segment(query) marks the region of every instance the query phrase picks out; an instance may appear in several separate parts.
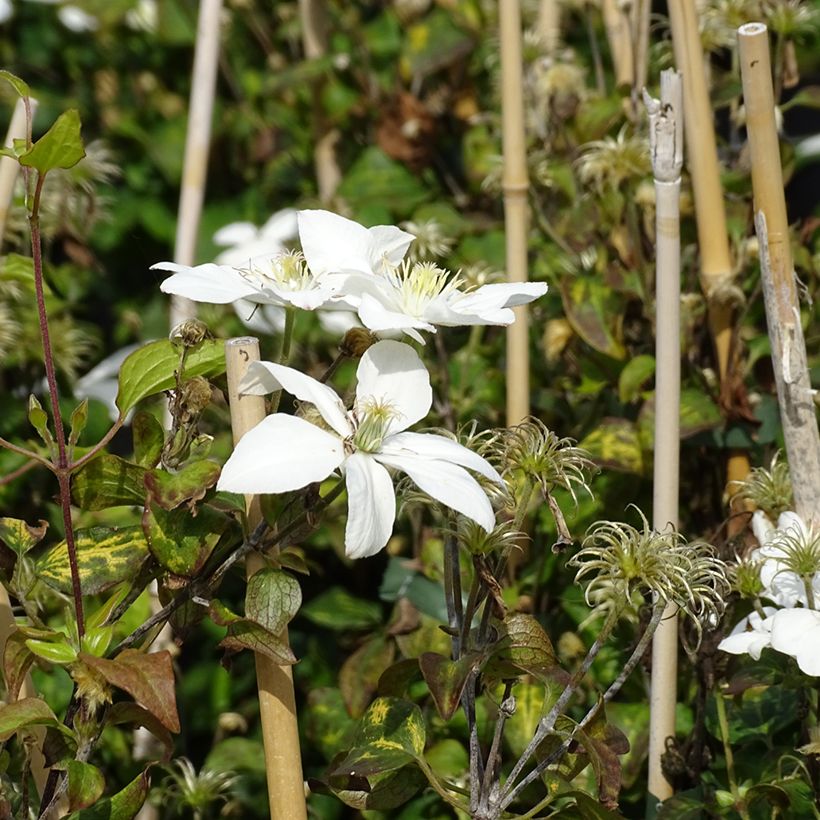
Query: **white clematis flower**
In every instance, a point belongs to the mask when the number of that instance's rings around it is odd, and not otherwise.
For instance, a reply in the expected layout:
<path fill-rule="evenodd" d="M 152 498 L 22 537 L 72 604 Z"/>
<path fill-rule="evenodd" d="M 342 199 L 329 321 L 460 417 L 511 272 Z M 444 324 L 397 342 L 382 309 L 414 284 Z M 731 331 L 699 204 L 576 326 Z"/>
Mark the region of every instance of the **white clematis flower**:
<path fill-rule="evenodd" d="M 407 428 L 426 416 L 433 402 L 428 372 L 412 347 L 395 341 L 380 341 L 368 349 L 359 361 L 355 403 L 349 411 L 333 389 L 294 369 L 267 362 L 252 363 L 239 391 L 259 396 L 283 388 L 301 400 L 313 404 L 330 429 L 323 429 L 299 417 L 277 413 L 266 418 L 242 438 L 224 467 L 217 488 L 240 493 L 284 493 L 324 479 L 339 468 L 344 473 L 348 497 L 348 514 L 345 536 L 346 554 L 353 559 L 372 555 L 384 548 L 392 533 L 397 505 L 388 467 L 405 472 L 424 492 L 490 531 L 495 525 L 495 516 L 488 497 L 468 469 L 501 484 L 502 478 L 486 460 L 459 444 L 439 435 L 407 432 Z"/>
<path fill-rule="evenodd" d="M 259 257 L 275 255 L 286 250 L 287 244 L 297 237 L 297 219 L 295 209 L 290 208 L 276 212 L 260 228 L 249 222 L 234 222 L 220 228 L 213 236 L 213 243 L 225 249 L 213 260 L 218 264 L 239 266 L 248 265 L 250 260 Z"/>
<path fill-rule="evenodd" d="M 771 647 L 778 651 L 795 658 L 801 671 L 810 676 L 820 677 L 820 612 L 803 608 L 783 609 L 773 615 L 771 629 Z"/>
<path fill-rule="evenodd" d="M 316 274 L 327 274 L 340 283 L 339 287 L 356 306 L 360 318 L 365 327 L 376 332 L 402 332 L 423 343 L 419 330 L 435 332 L 437 326 L 492 325 L 510 325 L 514 320 L 512 307 L 528 303 L 547 292 L 545 283 L 501 283 L 484 285 L 472 291 L 461 290 L 461 278 L 429 262 L 408 262 L 404 257 L 414 237 L 392 226 L 379 226 L 367 229 L 352 221 L 325 211 L 301 211 L 298 216 L 300 241 L 309 267 Z"/>
<path fill-rule="evenodd" d="M 717 648 L 731 654 L 748 654 L 755 660 L 759 659 L 763 649 L 772 645 L 772 631 L 773 617 L 777 611 L 774 607 L 764 607 L 765 619 L 757 612 L 753 612 L 744 618 L 735 626 L 730 634 L 719 643 Z"/>

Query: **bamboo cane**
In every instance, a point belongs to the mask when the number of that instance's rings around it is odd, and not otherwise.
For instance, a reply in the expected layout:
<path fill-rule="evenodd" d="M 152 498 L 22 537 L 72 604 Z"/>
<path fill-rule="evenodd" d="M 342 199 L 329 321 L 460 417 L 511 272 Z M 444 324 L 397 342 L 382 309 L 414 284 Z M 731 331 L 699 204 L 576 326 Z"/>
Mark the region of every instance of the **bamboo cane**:
<path fill-rule="evenodd" d="M 1 157 L 0 162 L 0 246 L 4 235 L 7 218 L 12 204 L 14 187 L 20 167 L 17 161 L 9 157 Z M 3 655 L 7 639 L 16 628 L 16 624 L 7 590 L 0 584 L 0 659 Z M 44 759 L 40 751 L 46 730 L 36 727 L 37 744 L 32 751 L 31 770 L 39 795 L 42 795 L 48 775 Z M 14 139 L 25 139 L 27 129 L 25 105 L 22 98 L 17 99 L 4 143 L 5 147 L 12 147 Z M 17 698 L 35 697 L 36 695 L 30 675 L 26 674 Z M 32 119 L 39 103 L 35 98 L 29 98 Z"/>
<path fill-rule="evenodd" d="M 527 278 L 528 194 L 529 185 L 526 158 L 523 100 L 523 77 L 521 35 L 521 22 L 519 0 L 501 0 L 499 8 L 502 97 L 502 134 L 504 163 L 502 185 L 504 196 L 507 277 L 511 282 L 524 282 Z M 506 416 L 508 425 L 518 424 L 529 415 L 529 365 L 528 312 L 526 306 L 514 307 L 515 321 L 507 330 L 506 398 Z"/>
<path fill-rule="evenodd" d="M 317 179 L 320 201 L 325 204 L 331 201 L 341 180 L 341 174 L 336 155 L 335 146 L 340 137 L 339 129 L 325 128 L 322 124 L 322 111 L 319 98 L 320 85 L 314 86 L 314 128 L 317 135 L 314 151 L 314 163 Z M 302 39 L 305 56 L 313 61 L 322 57 L 327 53 L 327 12 L 324 0 L 299 0 L 299 8 L 302 30 Z"/>
<path fill-rule="evenodd" d="M 199 11 L 191 90 L 174 257 L 176 264 L 193 265 L 195 260 L 195 250 L 204 197 L 219 49 L 222 0 L 202 0 Z M 186 298 L 175 295 L 171 298 L 170 325 L 172 329 L 182 322 L 196 317 L 195 303 Z"/>
<path fill-rule="evenodd" d="M 653 514 L 653 527 L 656 531 L 673 530 L 677 527 L 679 498 L 680 322 L 680 217 L 679 208 L 680 178 L 683 161 L 683 100 L 680 74 L 670 69 L 661 73 L 660 101 L 644 94 L 649 117 L 649 129 L 656 198 L 656 367 Z M 661 768 L 661 759 L 666 747 L 666 739 L 675 734 L 675 716 L 677 672 L 677 619 L 675 606 L 668 606 L 652 641 L 652 667 L 651 672 L 648 800 L 662 800 L 672 795 L 672 789 Z"/>
<path fill-rule="evenodd" d="M 536 30 L 546 53 L 551 54 L 557 50 L 561 39 L 561 6 L 558 0 L 540 0 L 536 22 Z"/>
<path fill-rule="evenodd" d="M 724 284 L 731 280 L 732 269 L 712 114 L 697 23 L 697 13 L 693 0 L 669 0 L 668 5 L 676 65 L 683 75 L 687 164 L 693 187 L 701 268 L 700 275 L 701 287 L 706 297 L 710 331 L 715 350 L 721 384 L 725 385 L 728 378 L 733 329 L 733 308 L 721 296 Z M 750 469 L 748 457 L 744 451 L 730 451 L 727 463 L 727 487 L 746 478 Z"/>
<path fill-rule="evenodd" d="M 270 812 L 271 820 L 304 820 L 307 816 L 292 671 L 290 666 L 279 666 L 266 656 L 256 653 L 256 664 Z M 258 340 L 251 337 L 229 339 L 225 344 L 228 391 L 234 446 L 242 436 L 265 417 L 265 404 L 263 396 L 239 395 L 238 385 L 251 362 L 258 361 L 260 357 Z M 251 532 L 262 520 L 258 496 L 246 496 L 248 527 Z M 266 565 L 259 554 L 252 553 L 248 558 L 246 567 L 248 578 Z M 287 645 L 287 629 L 281 637 Z"/>
<path fill-rule="evenodd" d="M 602 0 L 601 9 L 607 40 L 609 45 L 616 85 L 617 88 L 630 88 L 634 85 L 635 73 L 632 39 L 632 29 L 628 15 L 619 5 L 617 0 Z"/>
<path fill-rule="evenodd" d="M 813 519 L 820 525 L 820 438 L 810 382 L 792 259 L 775 114 L 768 36 L 766 26 L 760 23 L 748 23 L 737 29 L 747 132 L 751 158 L 755 219 L 760 248 L 761 276 L 783 432 L 793 487 L 796 512 L 806 521 Z"/>

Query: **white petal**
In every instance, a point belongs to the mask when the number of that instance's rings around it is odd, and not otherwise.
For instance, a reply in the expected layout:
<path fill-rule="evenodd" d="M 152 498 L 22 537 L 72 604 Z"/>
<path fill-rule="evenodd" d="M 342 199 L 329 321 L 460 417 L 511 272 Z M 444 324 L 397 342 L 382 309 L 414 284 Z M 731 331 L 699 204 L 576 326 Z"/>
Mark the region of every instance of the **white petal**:
<path fill-rule="evenodd" d="M 763 649 L 771 645 L 772 615 L 777 611 L 772 607 L 763 607 L 764 613 L 767 617 L 763 620 L 757 612 L 753 612 L 741 620 L 734 628 L 731 634 L 722 640 L 718 646 L 721 650 L 731 654 L 749 654 L 753 659 L 758 660 Z"/>
<path fill-rule="evenodd" d="M 400 432 L 385 439 L 380 452 L 387 454 L 415 454 L 426 458 L 447 461 L 475 471 L 499 484 L 503 484 L 503 480 L 497 471 L 482 457 L 457 442 L 440 435 L 408 432 Z"/>
<path fill-rule="evenodd" d="M 343 442 L 335 436 L 299 418 L 283 414 L 274 414 L 264 419 L 242 437 L 224 467 L 217 485 L 219 490 L 241 493 L 280 493 L 298 489 L 325 478 L 338 468 L 344 459 Z"/>
<path fill-rule="evenodd" d="M 387 543 L 393 530 L 396 506 L 394 489 L 389 473 L 370 456 L 363 453 L 354 453 L 346 459 L 344 466 L 348 499 L 348 516 L 345 534 L 345 551 L 347 556 L 354 559 L 371 556 L 381 550 Z"/>
<path fill-rule="evenodd" d="M 253 223 L 247 222 L 235 222 L 224 226 L 215 232 L 212 239 L 215 244 L 222 247 L 233 246 L 249 242 L 256 237 L 259 232 L 257 228 Z"/>
<path fill-rule="evenodd" d="M 807 536 L 807 528 L 801 517 L 796 513 L 792 511 L 785 511 L 779 515 L 777 529 L 786 533 L 791 537 L 803 541 Z"/>
<path fill-rule="evenodd" d="M 757 540 L 761 547 L 767 544 L 771 539 L 774 528 L 770 520 L 763 511 L 758 510 L 753 513 L 752 520 L 752 530 Z"/>
<path fill-rule="evenodd" d="M 372 345 L 361 358 L 357 371 L 357 382 L 356 397 L 357 405 L 362 406 L 371 400 L 388 403 L 396 413 L 396 417 L 392 419 L 386 431 L 388 435 L 403 430 L 425 417 L 428 413 L 432 404 L 432 392 L 429 375 L 417 353 L 409 345 L 390 340 L 384 340 Z"/>
<path fill-rule="evenodd" d="M 299 235 L 303 254 L 312 273 L 317 276 L 330 272 L 355 272 L 372 273 L 371 257 L 371 236 L 367 229 L 353 221 L 324 210 L 302 210 L 297 215 Z"/>
<path fill-rule="evenodd" d="M 796 658 L 799 667 L 806 674 L 820 678 L 820 612 L 803 608 L 779 610 L 773 617 L 771 646 L 778 651 Z"/>
<path fill-rule="evenodd" d="M 523 282 L 519 283 L 508 282 L 483 285 L 476 290 L 450 302 L 450 307 L 457 312 L 482 315 L 486 312 L 526 304 L 545 294 L 548 286 L 544 283 Z"/>
<path fill-rule="evenodd" d="M 161 283 L 160 289 L 165 293 L 183 296 L 198 302 L 206 302 L 214 304 L 227 304 L 242 298 L 252 298 L 259 295 L 257 289 L 252 286 L 234 269 L 230 267 L 208 263 L 194 267 L 178 265 L 170 262 L 160 262 L 150 268 L 175 272 Z"/>
<path fill-rule="evenodd" d="M 390 455 L 380 452 L 373 455 L 382 463 L 404 471 L 417 485 L 423 491 L 435 499 L 474 521 L 489 532 L 495 527 L 495 515 L 490 502 L 480 485 L 468 472 L 459 466 L 445 461 L 433 460 L 407 453 Z"/>
<path fill-rule="evenodd" d="M 259 232 L 262 237 L 282 243 L 289 242 L 296 238 L 298 232 L 297 213 L 296 209 L 291 208 L 287 208 L 276 212 L 269 218 L 261 228 Z"/>
<path fill-rule="evenodd" d="M 242 394 L 262 395 L 283 389 L 301 400 L 314 404 L 321 415 L 342 438 L 352 435 L 353 429 L 347 413 L 341 400 L 332 388 L 295 369 L 269 362 L 262 361 L 250 363 L 246 374 L 240 382 L 239 389 Z"/>
<path fill-rule="evenodd" d="M 375 331 L 396 330 L 421 329 L 431 331 L 435 330 L 434 326 L 428 322 L 405 313 L 392 309 L 381 300 L 368 293 L 363 293 L 360 298 L 358 309 L 358 315 L 363 325 L 369 329 Z"/>
<path fill-rule="evenodd" d="M 250 329 L 256 333 L 271 335 L 282 332 L 285 325 L 285 312 L 284 308 L 272 305 L 261 305 L 245 298 L 233 303 L 234 310 L 242 322 Z"/>
<path fill-rule="evenodd" d="M 400 264 L 406 254 L 409 247 L 416 237 L 394 226 L 381 226 L 370 227 L 369 232 L 371 236 L 376 257 L 371 260 L 377 273 L 381 271 L 377 264 L 385 257 L 391 265 L 396 266 Z"/>

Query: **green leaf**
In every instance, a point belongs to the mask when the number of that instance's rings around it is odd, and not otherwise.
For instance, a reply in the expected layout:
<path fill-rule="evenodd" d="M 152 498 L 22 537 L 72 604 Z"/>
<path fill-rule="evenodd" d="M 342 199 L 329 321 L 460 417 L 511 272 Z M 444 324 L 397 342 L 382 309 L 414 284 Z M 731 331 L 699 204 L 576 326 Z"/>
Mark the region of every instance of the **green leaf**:
<path fill-rule="evenodd" d="M 148 555 L 148 544 L 140 526 L 119 528 L 97 527 L 84 530 L 76 530 L 75 542 L 83 594 L 88 595 L 97 594 L 122 581 L 133 578 L 138 572 Z M 35 563 L 37 576 L 50 586 L 69 595 L 72 589 L 67 543 L 62 541 L 51 549 Z"/>
<path fill-rule="evenodd" d="M 540 684 L 523 682 L 516 685 L 513 690 L 516 705 L 515 711 L 506 722 L 504 737 L 510 748 L 514 757 L 519 757 L 532 739 L 535 731 L 542 716 L 545 698 L 544 686 Z"/>
<path fill-rule="evenodd" d="M 153 470 L 145 474 L 144 483 L 153 500 L 165 510 L 170 511 L 189 501 L 197 501 L 203 498 L 208 489 L 216 483 L 222 468 L 213 461 L 195 461 L 176 473 L 171 473 L 161 470 Z"/>
<path fill-rule="evenodd" d="M 0 707 L 0 742 L 4 742 L 18 731 L 34 725 L 44 725 L 60 728 L 70 735 L 73 734 L 56 717 L 46 702 L 38 698 L 31 697 L 19 700 Z"/>
<path fill-rule="evenodd" d="M 620 374 L 618 383 L 619 399 L 622 403 L 628 403 L 638 398 L 646 382 L 650 380 L 655 372 L 655 360 L 653 356 L 647 355 L 639 355 L 629 360 Z"/>
<path fill-rule="evenodd" d="M 91 807 L 75 812 L 68 816 L 67 820 L 132 820 L 136 816 L 146 800 L 150 784 L 147 770 L 138 776 L 122 790 L 110 798 L 99 801 Z"/>
<path fill-rule="evenodd" d="M 151 553 L 162 567 L 176 575 L 189 578 L 197 574 L 212 553 L 223 534 L 235 522 L 231 518 L 205 506 L 198 508 L 196 516 L 192 517 L 188 509 L 179 509 L 168 512 L 152 504 L 143 519 L 143 523 Z"/>
<path fill-rule="evenodd" d="M 352 749 L 335 768 L 332 774 L 365 777 L 398 769 L 413 761 L 422 759 L 426 738 L 426 732 L 422 714 L 418 706 L 407 701 L 393 698 L 378 698 L 369 708 L 360 721 Z"/>
<path fill-rule="evenodd" d="M 500 638 L 492 648 L 492 656 L 485 669 L 485 673 L 489 676 L 498 678 L 517 677 L 523 670 L 544 682 L 557 681 L 562 684 L 568 681 L 569 677 L 559 664 L 549 637 L 543 628 L 533 616 L 521 613 L 517 613 L 507 617 L 499 626 Z"/>
<path fill-rule="evenodd" d="M 402 68 L 412 77 L 424 77 L 466 57 L 473 50 L 475 43 L 471 37 L 455 25 L 452 13 L 439 8 L 411 25 L 404 40 L 405 46 L 402 56 Z"/>
<path fill-rule="evenodd" d="M 316 748 L 322 755 L 324 759 L 330 760 L 340 752 L 349 748 L 357 722 L 351 719 L 341 692 L 337 687 L 320 687 L 309 692 L 307 708 L 304 713 L 304 726 L 306 739 L 311 748 Z"/>
<path fill-rule="evenodd" d="M 0 541 L 12 550 L 19 557 L 23 556 L 41 541 L 45 534 L 49 523 L 41 518 L 37 526 L 28 525 L 24 520 L 4 517 L 0 520 Z"/>
<path fill-rule="evenodd" d="M 148 653 L 127 648 L 113 659 L 98 658 L 87 653 L 80 653 L 80 659 L 86 664 L 99 673 L 112 685 L 129 693 L 137 703 L 157 718 L 162 725 L 171 732 L 179 733 L 180 727 L 176 704 L 174 675 L 170 653 L 166 651 Z"/>
<path fill-rule="evenodd" d="M 0 79 L 7 81 L 14 89 L 20 97 L 30 97 L 31 95 L 30 88 L 26 82 L 7 70 L 0 70 Z"/>
<path fill-rule="evenodd" d="M 77 653 L 75 649 L 69 645 L 67 637 L 62 635 L 63 640 L 48 641 L 31 639 L 26 641 L 26 645 L 29 650 L 36 655 L 52 663 L 60 665 L 67 665 L 76 661 L 77 657 Z"/>
<path fill-rule="evenodd" d="M 87 424 L 89 403 L 87 398 L 84 398 L 74 410 L 71 415 L 70 421 L 69 448 L 72 448 L 78 441 Z"/>
<path fill-rule="evenodd" d="M 19 630 L 14 630 L 7 638 L 3 654 L 3 675 L 6 688 L 6 698 L 10 703 L 16 700 L 24 680 L 34 660 L 34 655 L 26 645 L 26 635 Z"/>
<path fill-rule="evenodd" d="M 69 804 L 69 810 L 83 809 L 96 803 L 104 791 L 105 781 L 102 773 L 96 766 L 77 760 L 71 760 L 67 768 L 68 784 L 67 793 Z"/>
<path fill-rule="evenodd" d="M 395 643 L 381 635 L 376 635 L 367 641 L 346 659 L 339 672 L 339 685 L 349 714 L 355 718 L 361 718 L 377 689 L 381 675 L 392 663 L 395 652 Z"/>
<path fill-rule="evenodd" d="M 336 586 L 329 589 L 306 604 L 302 609 L 300 614 L 319 626 L 338 631 L 365 630 L 382 624 L 382 609 L 378 603 L 354 597 L 343 588 Z"/>
<path fill-rule="evenodd" d="M 77 164 L 85 155 L 80 133 L 81 127 L 79 112 L 75 109 L 69 109 L 60 115 L 48 132 L 35 142 L 30 149 L 19 157 L 20 163 L 25 166 L 35 168 L 42 174 L 56 168 L 68 169 Z"/>
<path fill-rule="evenodd" d="M 296 657 L 285 640 L 278 634 L 272 632 L 256 622 L 233 613 L 218 601 L 214 600 L 210 602 L 209 613 L 212 620 L 219 625 L 227 627 L 227 636 L 218 644 L 230 652 L 236 652 L 246 649 L 266 655 L 280 665 L 288 665 L 298 662 Z"/>
<path fill-rule="evenodd" d="M 131 423 L 135 462 L 140 466 L 150 469 L 156 466 L 159 462 L 165 439 L 165 432 L 159 420 L 153 415 L 144 411 L 139 411 L 134 416 Z"/>
<path fill-rule="evenodd" d="M 624 309 L 623 298 L 598 277 L 586 276 L 564 277 L 559 285 L 566 317 L 577 334 L 594 349 L 615 359 L 622 360 L 626 355 L 626 350 L 623 344 L 622 324 Z"/>
<path fill-rule="evenodd" d="M 71 488 L 73 503 L 85 510 L 102 510 L 121 505 L 144 506 L 146 493 L 144 483 L 145 469 L 114 455 L 103 454 L 88 462 L 73 475 Z"/>
<path fill-rule="evenodd" d="M 461 779 L 469 770 L 469 755 L 463 744 L 452 738 L 446 738 L 432 745 L 425 753 L 425 759 L 438 777 L 443 778 Z"/>
<path fill-rule="evenodd" d="M 352 777 L 340 775 L 331 777 L 328 784 L 313 780 L 309 781 L 313 790 L 322 793 L 329 793 L 334 795 L 345 804 L 355 809 L 388 812 L 403 805 L 428 783 L 424 775 L 417 767 L 406 767 L 399 770 L 371 776 L 367 778 L 356 776 Z"/>
<path fill-rule="evenodd" d="M 246 618 L 255 621 L 276 635 L 280 633 L 294 617 L 298 611 L 302 601 L 301 588 L 298 581 L 290 574 L 281 570 L 270 568 L 263 568 L 252 576 L 248 582 L 245 603 Z"/>
<path fill-rule="evenodd" d="M 49 429 L 49 422 L 48 417 L 37 398 L 32 393 L 29 398 L 28 411 L 28 417 L 29 421 L 35 429 L 47 447 L 54 449 L 54 439 Z"/>
<path fill-rule="evenodd" d="M 679 416 L 680 438 L 685 439 L 702 432 L 719 427 L 723 422 L 719 408 L 708 394 L 700 390 L 691 388 L 681 389 Z M 654 435 L 655 403 L 656 399 L 655 394 L 644 403 L 639 416 L 639 422 L 641 429 L 646 431 L 645 446 L 651 447 Z"/>
<path fill-rule="evenodd" d="M 644 461 L 643 444 L 638 427 L 634 422 L 620 418 L 604 418 L 598 426 L 579 443 L 579 447 L 587 451 L 592 459 L 602 467 L 623 472 L 643 475 L 647 468 Z"/>
<path fill-rule="evenodd" d="M 180 359 L 179 349 L 166 340 L 160 340 L 141 347 L 126 358 L 120 370 L 119 387 L 116 404 L 123 415 L 144 398 L 175 387 L 175 372 L 178 368 Z M 190 378 L 196 376 L 212 377 L 223 373 L 225 369 L 224 343 L 219 340 L 204 340 L 199 346 L 189 350 L 185 362 L 185 377 Z"/>
<path fill-rule="evenodd" d="M 463 690 L 470 672 L 474 670 L 482 659 L 478 653 L 467 654 L 456 662 L 439 654 L 431 652 L 426 652 L 419 657 L 419 666 L 435 703 L 439 714 L 443 720 L 448 721 L 458 708 Z"/>

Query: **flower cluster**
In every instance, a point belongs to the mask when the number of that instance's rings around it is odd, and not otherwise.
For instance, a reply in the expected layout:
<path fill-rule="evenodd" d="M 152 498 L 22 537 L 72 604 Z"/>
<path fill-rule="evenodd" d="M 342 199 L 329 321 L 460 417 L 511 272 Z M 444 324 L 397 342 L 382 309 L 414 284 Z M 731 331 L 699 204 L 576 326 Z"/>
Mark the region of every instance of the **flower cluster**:
<path fill-rule="evenodd" d="M 816 608 L 820 602 L 820 531 L 804 522 L 796 513 L 789 511 L 781 513 L 776 528 L 762 511 L 754 514 L 752 526 L 760 547 L 739 565 L 737 577 L 745 582 L 738 585 L 742 593 L 751 590 L 755 597 L 756 610 L 741 620 L 719 645 L 720 650 L 733 654 L 748 654 L 755 660 L 759 659 L 763 649 L 768 647 L 795 658 L 800 669 L 810 676 L 820 676 L 820 611 Z M 775 605 L 764 606 L 759 599 L 765 599 Z M 749 575 L 755 576 L 756 583 L 750 583 Z"/>
<path fill-rule="evenodd" d="M 460 277 L 433 263 L 405 258 L 414 236 L 394 226 L 365 227 L 327 211 L 309 210 L 295 214 L 301 251 L 286 249 L 291 214 L 276 215 L 260 230 L 247 223 L 236 223 L 219 232 L 219 243 L 232 246 L 212 263 L 189 267 L 165 261 L 152 267 L 173 273 L 162 284 L 162 291 L 203 302 L 230 304 L 252 313 L 258 308 L 346 311 L 357 314 L 369 337 L 358 366 L 355 398 L 349 408 L 331 387 L 279 362 L 253 362 L 239 387 L 242 394 L 264 395 L 286 390 L 302 403 L 297 416 L 275 412 L 243 436 L 223 468 L 218 489 L 248 494 L 297 492 L 338 472 L 344 476 L 348 499 L 344 550 L 351 559 L 373 555 L 388 544 L 397 510 L 391 470 L 404 473 L 423 492 L 490 534 L 497 524 L 490 496 L 505 482 L 495 468 L 479 454 L 444 435 L 409 432 L 408 428 L 426 417 L 433 403 L 429 375 L 417 353 L 408 345 L 378 335 L 406 335 L 423 344 L 420 331 L 436 332 L 437 326 L 509 324 L 514 320 L 513 306 L 526 304 L 547 291 L 544 283 L 494 283 L 468 289 Z"/>

